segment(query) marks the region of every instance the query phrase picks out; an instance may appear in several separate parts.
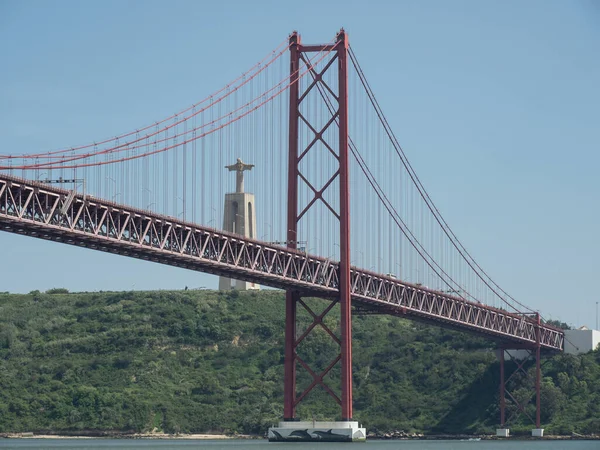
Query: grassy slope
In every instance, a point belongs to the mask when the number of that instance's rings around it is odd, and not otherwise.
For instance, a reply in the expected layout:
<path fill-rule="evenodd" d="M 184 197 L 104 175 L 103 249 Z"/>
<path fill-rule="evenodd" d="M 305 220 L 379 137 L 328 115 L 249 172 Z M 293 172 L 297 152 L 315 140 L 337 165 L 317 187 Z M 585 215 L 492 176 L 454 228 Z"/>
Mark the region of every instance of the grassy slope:
<path fill-rule="evenodd" d="M 154 428 L 168 432 L 202 432 L 211 431 L 262 433 L 282 416 L 284 306 L 282 292 L 164 291 L 11 295 L 0 295 L 0 431 L 84 430 L 150 430 Z M 498 371 L 491 342 L 386 316 L 356 316 L 353 327 L 355 416 L 371 430 L 396 430 L 451 433 L 491 431 L 496 426 Z M 600 352 L 594 352 L 581 357 L 557 356 L 545 363 L 543 388 L 544 422 L 550 431 L 600 433 Z M 323 370 L 335 356 L 336 346 L 320 327 L 300 346 L 299 355 L 316 369 Z M 338 408 L 319 386 L 299 407 L 299 416 L 306 418 L 336 418 Z M 312 380 L 299 368 L 300 389 Z M 335 310 L 324 322 L 335 331 Z M 334 369 L 328 376 L 334 386 L 340 372 Z M 532 390 L 520 389 L 515 392 L 522 399 Z M 324 308 L 323 301 L 312 301 L 314 308 Z M 532 428 L 523 420 L 522 429 Z M 308 321 L 308 314 L 302 312 L 301 318 Z"/>

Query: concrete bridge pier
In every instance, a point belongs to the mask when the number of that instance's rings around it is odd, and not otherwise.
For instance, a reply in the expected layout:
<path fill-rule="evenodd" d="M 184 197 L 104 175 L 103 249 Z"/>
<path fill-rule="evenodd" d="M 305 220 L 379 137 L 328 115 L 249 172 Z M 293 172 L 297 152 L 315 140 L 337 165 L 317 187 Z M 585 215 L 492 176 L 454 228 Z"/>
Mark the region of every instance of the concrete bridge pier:
<path fill-rule="evenodd" d="M 278 426 L 269 428 L 268 435 L 269 442 L 362 442 L 366 441 L 366 429 L 361 426 L 355 421 L 333 421 L 329 422 L 311 421 L 281 421 Z"/>

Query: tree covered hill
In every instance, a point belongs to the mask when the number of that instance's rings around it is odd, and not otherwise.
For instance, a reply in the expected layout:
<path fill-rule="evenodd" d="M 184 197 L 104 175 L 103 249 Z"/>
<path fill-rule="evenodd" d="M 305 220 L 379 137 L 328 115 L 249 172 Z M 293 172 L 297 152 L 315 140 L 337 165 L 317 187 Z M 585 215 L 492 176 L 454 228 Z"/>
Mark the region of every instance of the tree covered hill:
<path fill-rule="evenodd" d="M 34 292 L 26 295 L 0 294 L 0 432 L 38 431 L 73 432 L 88 430 L 134 431 L 260 433 L 282 418 L 284 329 L 284 294 L 280 291 L 244 292 L 187 291 L 70 293 L 61 288 L 42 293 Z M 355 316 L 353 325 L 354 377 L 354 415 L 371 431 L 399 430 L 429 433 L 472 433 L 493 432 L 498 423 L 498 367 L 492 342 L 390 316 Z M 600 433 L 600 351 L 576 357 L 560 354 L 544 361 L 542 398 L 544 427 L 555 433 Z M 325 369 L 336 355 L 337 346 L 320 326 L 299 348 L 300 357 L 319 372 Z M 339 409 L 320 386 L 299 405 L 299 416 L 308 419 L 336 419 Z M 523 379 L 515 386 L 515 395 L 521 400 L 530 395 L 532 379 Z M 313 380 L 302 368 L 298 369 L 299 391 Z M 336 332 L 336 308 L 325 318 L 325 324 Z M 532 426 L 523 419 L 510 427 L 514 430 L 529 430 Z M 335 387 L 340 372 L 335 367 L 326 378 Z M 322 300 L 310 300 L 309 305 L 320 312 L 326 305 Z M 309 314 L 298 310 L 304 327 L 309 322 Z"/>

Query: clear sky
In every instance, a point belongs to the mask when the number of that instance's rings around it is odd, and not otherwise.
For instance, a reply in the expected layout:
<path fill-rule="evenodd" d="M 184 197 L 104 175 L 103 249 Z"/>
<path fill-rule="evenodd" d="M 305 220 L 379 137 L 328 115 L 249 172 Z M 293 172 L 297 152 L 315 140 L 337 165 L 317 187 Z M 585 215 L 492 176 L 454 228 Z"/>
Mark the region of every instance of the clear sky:
<path fill-rule="evenodd" d="M 181 110 L 241 74 L 297 28 L 306 43 L 328 42 L 343 25 L 388 119 L 428 191 L 459 238 L 496 281 L 519 300 L 551 317 L 577 325 L 594 326 L 596 302 L 600 300 L 600 225 L 600 0 L 480 1 L 283 1 L 40 1 L 0 0 L 0 153 L 28 153 L 66 147 L 130 131 Z M 23 292 L 59 287 L 82 290 L 165 289 L 202 286 L 217 288 L 216 277 L 0 232 L 0 291 Z"/>

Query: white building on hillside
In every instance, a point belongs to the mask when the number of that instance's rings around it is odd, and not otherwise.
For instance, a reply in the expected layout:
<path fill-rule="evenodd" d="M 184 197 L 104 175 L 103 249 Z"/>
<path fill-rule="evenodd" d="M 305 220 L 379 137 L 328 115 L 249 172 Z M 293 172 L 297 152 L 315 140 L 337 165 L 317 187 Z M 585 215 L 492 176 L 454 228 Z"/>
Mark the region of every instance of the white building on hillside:
<path fill-rule="evenodd" d="M 575 330 L 565 330 L 565 338 L 564 351 L 568 354 L 576 354 L 585 353 L 597 349 L 600 344 L 600 331 L 590 329 L 584 326 L 583 326 Z"/>

